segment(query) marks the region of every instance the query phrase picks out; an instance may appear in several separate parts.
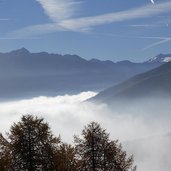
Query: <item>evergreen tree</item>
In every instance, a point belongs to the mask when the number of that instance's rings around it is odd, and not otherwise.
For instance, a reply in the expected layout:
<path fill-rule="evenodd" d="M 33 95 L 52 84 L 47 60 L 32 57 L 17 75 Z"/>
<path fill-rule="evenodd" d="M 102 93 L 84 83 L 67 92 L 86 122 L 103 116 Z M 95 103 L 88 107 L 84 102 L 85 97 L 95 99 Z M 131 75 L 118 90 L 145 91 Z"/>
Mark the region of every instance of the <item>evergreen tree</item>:
<path fill-rule="evenodd" d="M 22 116 L 21 122 L 14 124 L 11 128 L 9 136 L 10 143 L 11 157 L 12 155 L 11 166 L 11 170 L 16 171 L 22 170 L 25 171 L 51 171 L 55 170 L 55 164 L 54 157 L 56 149 L 57 148 L 60 141 L 60 139 L 53 136 L 47 123 L 45 123 L 43 119 L 40 119 L 36 117 L 30 116 L 32 115 Z"/>
<path fill-rule="evenodd" d="M 123 151 L 122 146 L 118 141 L 113 141 L 109 140 L 109 135 L 98 123 L 94 122 L 87 125 L 82 132 L 82 137 L 80 138 L 77 136 L 74 137 L 75 143 L 75 147 L 68 144 L 61 143 L 60 139 L 53 136 L 47 123 L 45 123 L 43 119 L 31 116 L 32 115 L 27 115 L 22 117 L 21 121 L 13 124 L 8 135 L 8 137 L 6 140 L 0 133 L 0 171 L 128 171 L 132 170 L 134 171 L 136 170 L 135 166 L 133 169 L 133 156 L 127 157 L 126 151 Z"/>
<path fill-rule="evenodd" d="M 80 160 L 81 164 L 78 170 L 83 171 L 128 171 L 132 169 L 133 162 L 133 158 L 132 156 L 127 158 L 126 152 L 122 150 L 122 146 L 118 145 L 118 141 L 110 141 L 109 138 L 109 134 L 106 133 L 106 130 L 102 129 L 100 125 L 94 121 L 87 126 L 86 126 L 82 132 L 82 139 L 77 136 L 75 136 L 75 140 L 76 148 L 78 156 L 78 160 Z"/>
<path fill-rule="evenodd" d="M 9 143 L 2 135 L 1 133 L 0 136 L 0 171 L 8 171 L 10 166 L 11 157 L 10 156 Z"/>
<path fill-rule="evenodd" d="M 61 144 L 59 148 L 56 153 L 56 170 L 63 171 L 77 171 L 78 162 L 77 161 L 76 156 L 76 152 L 75 147 L 72 146 L 68 144 Z"/>

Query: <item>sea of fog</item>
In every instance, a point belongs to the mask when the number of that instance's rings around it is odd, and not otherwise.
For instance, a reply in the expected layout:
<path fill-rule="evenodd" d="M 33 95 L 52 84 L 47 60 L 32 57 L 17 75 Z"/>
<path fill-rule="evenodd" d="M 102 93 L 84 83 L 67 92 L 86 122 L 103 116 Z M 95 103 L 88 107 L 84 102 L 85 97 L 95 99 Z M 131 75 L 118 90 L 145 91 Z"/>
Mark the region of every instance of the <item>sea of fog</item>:
<path fill-rule="evenodd" d="M 123 144 L 125 150 L 127 150 L 129 154 L 134 154 L 135 162 L 138 167 L 138 171 L 170 171 L 171 165 L 171 158 L 170 154 L 171 144 L 171 135 L 169 134 L 171 131 L 171 126 L 170 122 L 171 120 L 169 115 L 157 115 L 157 118 L 154 113 L 144 114 L 142 110 L 140 113 L 136 105 L 132 107 L 135 108 L 134 113 L 126 112 L 120 113 L 110 109 L 108 107 L 106 104 L 95 104 L 91 102 L 85 102 L 85 100 L 90 98 L 96 95 L 96 92 L 83 92 L 76 95 L 68 95 L 53 97 L 47 97 L 43 96 L 30 99 L 25 99 L 17 101 L 5 102 L 0 102 L 0 131 L 4 134 L 9 131 L 11 125 L 15 122 L 19 121 L 22 115 L 28 114 L 32 114 L 37 116 L 42 117 L 48 122 L 53 132 L 57 137 L 60 133 L 62 139 L 64 142 L 73 143 L 73 135 L 80 135 L 82 130 L 86 124 L 92 121 L 95 121 L 100 123 L 102 127 L 106 129 L 106 131 L 110 133 L 110 138 L 114 140 L 117 139 Z M 159 103 L 156 107 L 156 112 L 163 111 L 161 110 L 170 112 L 170 109 L 161 109 Z"/>

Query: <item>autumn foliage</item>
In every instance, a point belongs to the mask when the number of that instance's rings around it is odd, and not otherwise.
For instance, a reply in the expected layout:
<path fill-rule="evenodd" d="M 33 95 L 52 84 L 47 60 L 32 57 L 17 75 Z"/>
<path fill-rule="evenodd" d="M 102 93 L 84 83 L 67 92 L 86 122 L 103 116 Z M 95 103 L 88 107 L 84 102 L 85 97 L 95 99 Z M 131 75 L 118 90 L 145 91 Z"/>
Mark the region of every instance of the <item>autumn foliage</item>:
<path fill-rule="evenodd" d="M 122 149 L 122 145 L 117 142 L 119 141 L 112 141 L 109 139 L 109 135 L 98 123 L 94 122 L 87 125 L 83 130 L 81 136 L 74 136 L 74 145 L 67 144 L 62 142 L 60 137 L 55 137 L 52 133 L 48 124 L 41 118 L 35 117 L 31 115 L 27 115 L 22 117 L 20 122 L 13 124 L 9 132 L 5 137 L 0 133 L 0 171 L 126 171 L 135 170 L 135 167 L 133 167 L 133 156 L 127 157 L 126 152 Z"/>

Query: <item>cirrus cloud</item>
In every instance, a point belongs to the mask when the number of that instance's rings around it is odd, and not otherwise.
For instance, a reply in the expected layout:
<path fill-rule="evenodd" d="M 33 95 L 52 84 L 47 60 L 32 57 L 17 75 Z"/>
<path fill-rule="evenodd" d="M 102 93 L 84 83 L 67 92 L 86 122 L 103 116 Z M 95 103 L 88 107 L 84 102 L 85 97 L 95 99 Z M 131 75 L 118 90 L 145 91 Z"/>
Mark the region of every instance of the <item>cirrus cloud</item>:
<path fill-rule="evenodd" d="M 42 7 L 47 15 L 55 22 L 73 17 L 78 9 L 78 4 L 80 4 L 81 3 L 77 1 L 77 2 L 73 0 L 37 0 L 35 1 L 39 2 Z"/>

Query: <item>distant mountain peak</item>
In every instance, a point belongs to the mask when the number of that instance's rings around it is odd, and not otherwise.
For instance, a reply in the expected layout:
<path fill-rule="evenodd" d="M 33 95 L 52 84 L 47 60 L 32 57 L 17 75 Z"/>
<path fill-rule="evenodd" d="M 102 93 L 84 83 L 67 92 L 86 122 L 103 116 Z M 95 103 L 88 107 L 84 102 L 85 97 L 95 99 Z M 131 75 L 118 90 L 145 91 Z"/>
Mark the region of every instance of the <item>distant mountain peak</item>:
<path fill-rule="evenodd" d="M 166 63 L 171 61 L 171 54 L 160 54 L 152 58 L 145 62 L 150 63 Z"/>
<path fill-rule="evenodd" d="M 23 47 L 23 48 L 18 49 L 10 52 L 10 53 L 17 54 L 30 54 L 30 53 L 27 49 Z"/>

